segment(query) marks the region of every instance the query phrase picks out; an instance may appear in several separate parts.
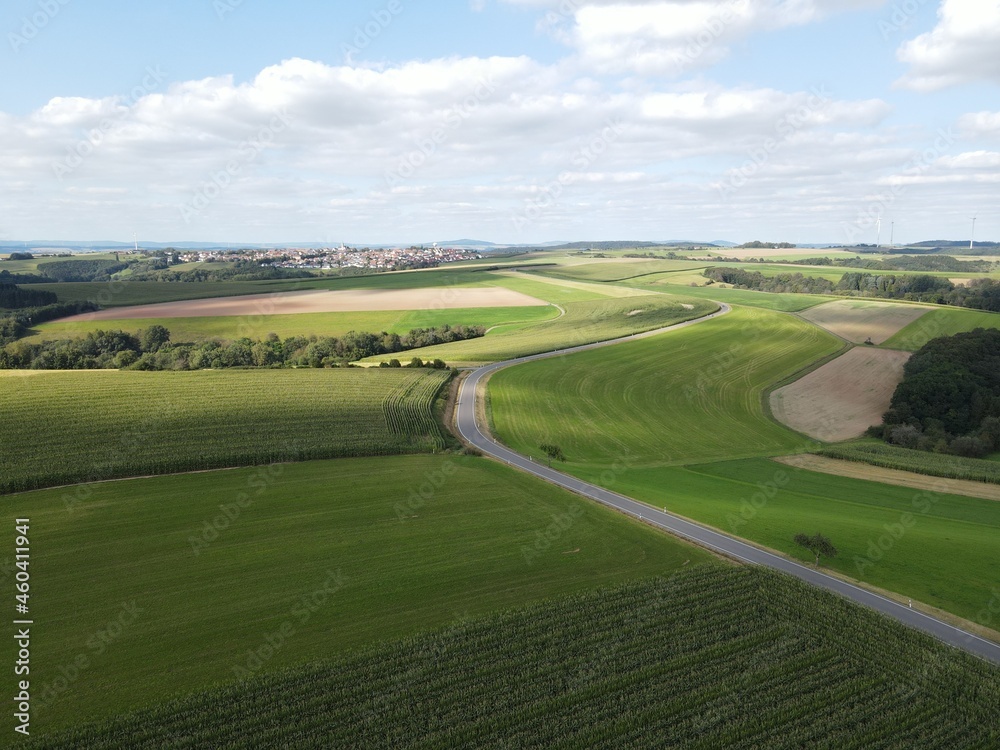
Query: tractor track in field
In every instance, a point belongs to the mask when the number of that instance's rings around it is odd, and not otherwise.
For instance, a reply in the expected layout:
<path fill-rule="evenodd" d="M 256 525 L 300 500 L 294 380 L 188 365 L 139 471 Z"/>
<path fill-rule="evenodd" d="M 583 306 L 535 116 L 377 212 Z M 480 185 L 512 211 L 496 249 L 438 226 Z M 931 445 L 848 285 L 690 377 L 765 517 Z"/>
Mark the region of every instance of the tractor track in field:
<path fill-rule="evenodd" d="M 714 529 L 666 512 L 535 462 L 497 442 L 480 427 L 477 408 L 485 390 L 481 383 L 498 370 L 527 362 L 566 355 L 644 338 L 698 324 L 729 313 L 732 308 L 720 302 L 720 310 L 703 317 L 629 336 L 501 361 L 475 369 L 462 382 L 457 401 L 454 419 L 458 433 L 465 442 L 487 455 L 544 480 L 737 561 L 765 566 L 791 575 L 810 584 L 840 595 L 932 636 L 947 644 L 1000 665 L 1000 645 L 850 582 L 797 562 Z"/>

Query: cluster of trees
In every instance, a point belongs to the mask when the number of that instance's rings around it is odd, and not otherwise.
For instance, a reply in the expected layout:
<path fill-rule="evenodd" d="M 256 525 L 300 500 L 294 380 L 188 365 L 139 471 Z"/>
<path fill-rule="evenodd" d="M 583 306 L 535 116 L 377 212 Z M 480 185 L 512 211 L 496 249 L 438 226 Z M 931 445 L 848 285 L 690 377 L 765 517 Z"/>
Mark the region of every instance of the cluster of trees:
<path fill-rule="evenodd" d="M 27 252 L 14 252 L 9 255 L 9 260 L 14 261 L 30 260 L 34 259 L 33 253 Z"/>
<path fill-rule="evenodd" d="M 1000 313 L 1000 281 L 985 278 L 972 280 L 966 285 L 956 285 L 946 278 L 920 274 L 906 275 L 849 272 L 842 277 L 835 290 L 856 296 L 902 299 L 991 311 Z"/>
<path fill-rule="evenodd" d="M 883 424 L 871 429 L 871 433 L 893 444 L 907 448 L 972 457 L 981 457 L 1000 449 L 1000 329 L 976 329 L 975 331 L 934 339 L 914 354 L 904 369 L 904 379 L 894 393 L 889 410 L 883 416 Z"/>
<path fill-rule="evenodd" d="M 87 302 L 81 303 L 58 303 L 35 307 L 22 308 L 14 311 L 4 313 L 0 312 L 0 347 L 16 340 L 27 334 L 31 325 L 49 321 L 78 314 L 95 311 L 99 308 L 96 304 Z"/>
<path fill-rule="evenodd" d="M 82 258 L 78 259 L 52 261 L 38 264 L 38 272 L 46 277 L 46 281 L 67 282 L 82 282 L 109 281 L 114 274 L 127 268 L 128 264 L 116 260 L 104 259 L 90 259 Z"/>
<path fill-rule="evenodd" d="M 818 257 L 799 259 L 786 262 L 802 265 L 844 267 L 883 271 L 910 271 L 964 273 L 988 273 L 993 271 L 995 264 L 989 261 L 978 260 L 964 261 L 949 255 L 932 255 L 916 256 L 904 255 L 880 260 L 857 256 L 850 258 L 840 258 Z"/>
<path fill-rule="evenodd" d="M 800 273 L 783 273 L 768 277 L 757 271 L 749 271 L 739 268 L 709 267 L 703 271 L 703 275 L 713 281 L 730 284 L 737 288 L 780 293 L 809 293 L 818 294 L 831 292 L 834 288 L 832 282 L 826 279 L 815 277 L 807 277 Z"/>
<path fill-rule="evenodd" d="M 0 351 L 0 369 L 97 369 L 178 370 L 267 367 L 323 367 L 340 366 L 365 357 L 396 353 L 426 346 L 482 336 L 486 332 L 483 326 L 463 326 L 413 329 L 408 334 L 352 332 L 340 337 L 290 337 L 283 340 L 273 333 L 262 340 L 242 338 L 227 343 L 215 340 L 194 344 L 171 343 L 169 330 L 160 325 L 154 325 L 135 334 L 119 331 L 95 331 L 82 338 L 49 341 L 37 343 L 22 341 L 9 344 Z M 439 359 L 431 365 L 445 367 Z M 397 361 L 384 366 L 401 366 Z"/>
<path fill-rule="evenodd" d="M 0 281 L 0 309 L 18 309 L 32 307 L 40 307 L 57 303 L 57 296 L 50 291 L 22 289 L 14 284 L 10 284 Z"/>
<path fill-rule="evenodd" d="M 746 249 L 787 249 L 796 247 L 793 243 L 783 242 L 773 243 L 775 242 L 764 242 L 756 240 L 737 246 Z"/>

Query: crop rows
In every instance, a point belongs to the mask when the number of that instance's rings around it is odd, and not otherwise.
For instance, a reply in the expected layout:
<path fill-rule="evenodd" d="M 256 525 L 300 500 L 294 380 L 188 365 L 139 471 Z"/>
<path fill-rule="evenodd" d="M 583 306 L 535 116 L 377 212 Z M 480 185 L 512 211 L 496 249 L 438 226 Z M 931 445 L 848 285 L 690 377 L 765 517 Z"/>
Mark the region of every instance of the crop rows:
<path fill-rule="evenodd" d="M 861 444 L 832 446 L 819 451 L 820 455 L 841 459 L 866 463 L 877 467 L 915 472 L 938 477 L 994 483 L 1000 483 L 1000 463 L 979 459 L 919 451 L 886 444 L 862 443 Z"/>
<path fill-rule="evenodd" d="M 345 456 L 384 455 L 439 450 L 444 439 L 433 413 L 432 402 L 449 375 L 427 370 L 347 370 L 288 370 L 169 372 L 86 372 L 4 373 L 0 390 L 0 433 L 5 438 L 0 458 L 0 494 L 102 479 Z"/>
<path fill-rule="evenodd" d="M 372 648 L 336 661 L 316 663 L 200 693 L 148 710 L 39 740 L 32 747 L 111 748 L 126 739 L 130 748 L 249 747 L 265 746 L 387 748 L 594 746 L 726 748 L 936 748 L 995 747 L 1000 740 L 1000 674 L 997 669 L 844 600 L 768 570 L 702 567 L 673 576 L 576 596 L 457 625 L 446 630 Z"/>

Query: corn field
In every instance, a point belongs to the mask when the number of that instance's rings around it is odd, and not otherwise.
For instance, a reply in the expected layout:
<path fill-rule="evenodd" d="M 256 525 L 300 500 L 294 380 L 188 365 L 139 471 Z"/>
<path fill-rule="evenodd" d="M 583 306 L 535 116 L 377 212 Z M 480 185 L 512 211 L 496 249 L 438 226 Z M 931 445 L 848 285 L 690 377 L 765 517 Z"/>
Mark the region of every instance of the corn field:
<path fill-rule="evenodd" d="M 1000 462 L 913 450 L 886 444 L 861 443 L 853 445 L 832 446 L 819 451 L 820 455 L 865 463 L 883 468 L 910 471 L 938 477 L 996 483 L 1000 483 Z"/>
<path fill-rule="evenodd" d="M 577 747 L 683 748 L 996 748 L 1000 743 L 1000 670 L 851 603 L 771 571 L 703 565 L 673 576 L 550 601 L 530 608 L 463 622 L 446 630 L 372 648 L 335 661 L 315 663 L 207 691 L 147 710 L 42 739 L 30 746 L 40 748 L 243 748 L 266 747 L 327 748 Z"/>
<path fill-rule="evenodd" d="M 185 372 L 126 372 L 110 371 L 2 373 L 0 382 L 0 494 L 112 478 L 346 456 L 365 456 L 434 451 L 445 446 L 445 437 L 433 411 L 433 403 L 450 374 L 431 370 L 367 369 L 242 370 Z"/>

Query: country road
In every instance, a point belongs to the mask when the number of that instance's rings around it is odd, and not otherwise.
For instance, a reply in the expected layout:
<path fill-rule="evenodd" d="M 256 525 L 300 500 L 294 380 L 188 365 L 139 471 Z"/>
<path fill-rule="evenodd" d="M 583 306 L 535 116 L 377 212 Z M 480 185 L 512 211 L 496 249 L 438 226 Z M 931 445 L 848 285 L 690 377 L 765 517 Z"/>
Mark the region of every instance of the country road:
<path fill-rule="evenodd" d="M 464 440 L 484 453 L 556 485 L 627 514 L 731 558 L 747 563 L 763 565 L 792 575 L 806 582 L 838 594 L 891 617 L 908 626 L 925 632 L 948 644 L 1000 665 L 1000 645 L 843 580 L 752 545 L 737 538 L 674 515 L 542 465 L 492 440 L 481 430 L 476 417 L 478 388 L 483 379 L 500 369 L 531 361 L 559 356 L 653 336 L 701 323 L 728 313 L 731 307 L 720 303 L 720 310 L 707 316 L 640 334 L 494 363 L 472 371 L 461 386 L 455 412 L 456 427 Z"/>

